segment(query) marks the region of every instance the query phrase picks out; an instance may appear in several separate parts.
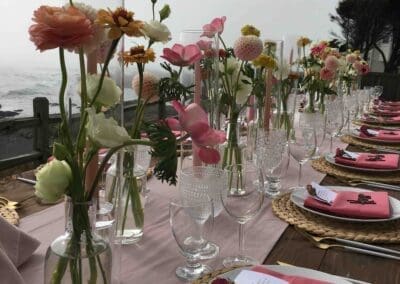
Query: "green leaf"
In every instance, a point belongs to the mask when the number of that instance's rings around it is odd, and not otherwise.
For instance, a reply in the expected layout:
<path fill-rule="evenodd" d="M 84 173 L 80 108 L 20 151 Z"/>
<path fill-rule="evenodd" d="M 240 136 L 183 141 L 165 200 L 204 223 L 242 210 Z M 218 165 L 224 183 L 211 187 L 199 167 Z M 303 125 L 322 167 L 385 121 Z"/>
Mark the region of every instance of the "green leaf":
<path fill-rule="evenodd" d="M 70 154 L 66 146 L 60 143 L 55 142 L 53 145 L 53 155 L 56 159 L 61 161 L 64 160 L 68 160 L 71 158 L 70 155 Z"/>

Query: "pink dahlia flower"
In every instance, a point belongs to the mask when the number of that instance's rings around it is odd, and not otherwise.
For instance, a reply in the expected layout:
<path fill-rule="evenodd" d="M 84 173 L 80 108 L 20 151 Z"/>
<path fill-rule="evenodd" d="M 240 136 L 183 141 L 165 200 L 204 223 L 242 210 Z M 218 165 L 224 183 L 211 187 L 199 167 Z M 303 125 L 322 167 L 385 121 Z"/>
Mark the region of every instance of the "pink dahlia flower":
<path fill-rule="evenodd" d="M 251 61 L 258 57 L 262 52 L 263 50 L 263 44 L 260 38 L 254 35 L 245 35 L 247 36 L 242 36 L 237 39 L 234 44 L 234 50 L 235 56 L 241 60 L 246 61 Z"/>
<path fill-rule="evenodd" d="M 173 65 L 182 67 L 191 65 L 196 62 L 198 61 L 202 58 L 202 54 L 200 48 L 195 44 L 191 44 L 184 46 L 180 44 L 175 44 L 170 48 L 164 48 L 163 51 L 163 55 L 160 56 L 165 59 Z"/>
<path fill-rule="evenodd" d="M 30 39 L 42 53 L 45 50 L 57 48 L 59 47 L 69 49 L 73 49 L 82 45 L 92 40 L 95 32 L 94 28 L 90 20 L 78 9 L 74 7 L 60 8 L 58 7 L 42 6 L 34 11 L 33 21 L 37 24 L 33 24 L 29 29 Z"/>
<path fill-rule="evenodd" d="M 315 57 L 319 57 L 323 54 L 326 47 L 327 47 L 327 43 L 325 42 L 320 42 L 320 43 L 316 45 L 311 48 L 311 54 Z"/>
<path fill-rule="evenodd" d="M 142 90 L 141 99 L 146 100 L 150 103 L 158 101 L 159 97 L 158 86 L 159 78 L 157 77 L 153 74 L 148 72 L 144 72 L 143 77 L 143 83 Z M 139 74 L 138 74 L 133 77 L 132 83 L 132 87 L 136 94 L 139 94 L 139 90 L 140 80 Z"/>
<path fill-rule="evenodd" d="M 356 61 L 358 56 L 356 54 L 352 53 L 347 55 L 346 56 L 346 62 L 350 64 L 356 63 L 354 62 Z"/>
<path fill-rule="evenodd" d="M 215 164 L 219 162 L 220 158 L 219 152 L 211 147 L 225 142 L 226 138 L 225 132 L 216 130 L 210 127 L 206 113 L 199 104 L 193 103 L 185 107 L 179 101 L 172 101 L 173 106 L 178 113 L 179 117 L 179 121 L 173 118 L 167 118 L 166 121 L 169 127 L 173 130 L 182 130 L 188 133 L 196 147 L 192 150 L 196 151 L 200 159 L 204 162 L 210 164 Z"/>
<path fill-rule="evenodd" d="M 216 34 L 220 35 L 224 30 L 224 24 L 226 20 L 226 17 L 224 16 L 222 17 L 213 19 L 210 24 L 207 24 L 203 26 L 203 32 L 202 36 L 205 36 L 211 38 L 215 36 L 215 34 Z"/>

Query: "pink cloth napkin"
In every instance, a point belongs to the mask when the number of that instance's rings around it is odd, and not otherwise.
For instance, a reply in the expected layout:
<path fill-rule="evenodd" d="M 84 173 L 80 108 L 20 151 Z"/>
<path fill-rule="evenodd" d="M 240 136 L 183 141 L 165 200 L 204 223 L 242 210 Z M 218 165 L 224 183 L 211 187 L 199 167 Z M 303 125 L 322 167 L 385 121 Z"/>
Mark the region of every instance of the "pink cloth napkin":
<path fill-rule="evenodd" d="M 399 166 L 399 154 L 380 154 L 381 158 L 377 160 L 373 160 L 376 154 L 366 153 L 357 153 L 359 154 L 357 158 L 353 160 L 353 159 L 342 156 L 336 155 L 335 158 L 335 162 L 340 164 L 353 166 L 355 167 L 373 169 L 397 169 Z"/>
<path fill-rule="evenodd" d="M 360 132 L 359 136 L 363 138 L 371 138 L 378 139 L 384 141 L 399 141 L 400 143 L 400 130 L 393 130 L 375 129 L 369 128 L 365 126 L 360 127 Z M 378 133 L 377 135 L 369 134 L 368 131 L 369 130 L 377 131 Z"/>
<path fill-rule="evenodd" d="M 364 192 L 344 191 L 340 191 L 331 205 L 319 201 L 310 196 L 304 201 L 304 206 L 310 208 L 320 211 L 339 216 L 350 217 L 364 219 L 374 218 L 381 219 L 385 219 L 390 217 L 390 210 L 388 194 L 387 192 Z M 352 203 L 352 201 L 358 200 L 360 193 L 371 198 L 368 200 L 373 200 L 376 204 L 370 204 Z"/>
<path fill-rule="evenodd" d="M 285 275 L 285 274 L 273 271 L 265 267 L 261 266 L 255 266 L 255 267 L 251 269 L 253 271 L 266 274 L 286 281 L 290 283 L 291 284 L 329 284 L 330 282 L 321 281 L 319 280 L 315 280 L 310 278 L 299 276 Z"/>
<path fill-rule="evenodd" d="M 388 116 L 396 116 L 400 115 L 400 109 L 394 109 L 390 108 L 384 109 L 386 108 L 380 109 L 381 108 L 377 108 L 373 110 L 375 115 Z"/>
<path fill-rule="evenodd" d="M 26 234 L 18 228 L 8 223 L 4 218 L 0 216 L 0 269 L 1 283 L 24 283 L 22 278 L 17 269 L 17 267 L 24 263 L 33 253 L 39 246 L 40 242 Z"/>

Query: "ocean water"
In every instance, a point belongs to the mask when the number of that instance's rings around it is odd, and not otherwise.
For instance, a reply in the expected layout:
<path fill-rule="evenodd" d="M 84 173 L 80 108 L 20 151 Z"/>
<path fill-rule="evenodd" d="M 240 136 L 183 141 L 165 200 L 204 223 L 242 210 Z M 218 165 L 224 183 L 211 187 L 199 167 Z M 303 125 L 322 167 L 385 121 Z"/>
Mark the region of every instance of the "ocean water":
<path fill-rule="evenodd" d="M 45 68 L 33 70 L 15 69 L 8 69 L 0 68 L 0 114 L 9 111 L 19 113 L 13 118 L 24 117 L 33 117 L 33 99 L 36 97 L 46 97 L 49 101 L 49 110 L 50 114 L 54 114 L 59 113 L 59 91 L 61 79 L 60 71 L 56 69 Z M 79 80 L 78 70 L 74 71 L 70 71 L 65 99 L 66 109 L 71 101 L 72 114 L 79 112 L 80 98 L 76 91 Z M 125 100 L 132 100 L 136 98 L 131 88 L 125 88 Z"/>

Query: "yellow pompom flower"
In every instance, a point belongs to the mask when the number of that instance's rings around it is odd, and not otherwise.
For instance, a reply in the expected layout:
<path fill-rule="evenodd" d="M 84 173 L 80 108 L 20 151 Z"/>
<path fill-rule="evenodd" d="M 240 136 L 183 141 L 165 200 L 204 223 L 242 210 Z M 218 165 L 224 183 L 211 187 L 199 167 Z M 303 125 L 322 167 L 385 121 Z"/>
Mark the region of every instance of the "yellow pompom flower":
<path fill-rule="evenodd" d="M 252 62 L 255 67 L 264 67 L 272 69 L 274 69 L 277 67 L 277 63 L 275 59 L 273 57 L 263 54 L 262 54 L 252 61 Z"/>
<path fill-rule="evenodd" d="M 302 47 L 303 47 L 311 43 L 311 40 L 309 38 L 305 37 L 300 37 L 297 41 L 297 46 Z"/>
<path fill-rule="evenodd" d="M 251 25 L 246 25 L 241 28 L 241 34 L 244 36 L 250 35 L 254 35 L 258 37 L 260 36 L 260 30 L 259 30 L 255 27 Z"/>

